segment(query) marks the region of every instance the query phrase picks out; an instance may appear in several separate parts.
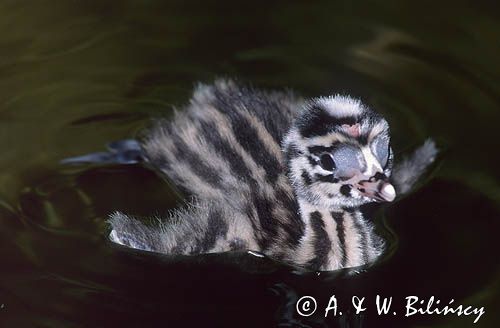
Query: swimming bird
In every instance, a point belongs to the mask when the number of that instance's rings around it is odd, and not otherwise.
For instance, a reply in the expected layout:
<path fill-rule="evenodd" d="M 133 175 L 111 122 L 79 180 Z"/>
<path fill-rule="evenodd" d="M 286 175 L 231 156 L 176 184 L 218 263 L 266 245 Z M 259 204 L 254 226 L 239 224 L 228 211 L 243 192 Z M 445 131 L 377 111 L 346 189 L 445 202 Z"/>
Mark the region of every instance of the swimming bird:
<path fill-rule="evenodd" d="M 172 183 L 189 199 L 184 207 L 173 210 L 166 218 L 156 218 L 149 223 L 134 216 L 117 211 L 110 215 L 110 241 L 133 248 L 167 254 L 199 254 L 243 250 L 256 251 L 276 260 L 308 269 L 325 271 L 358 266 L 373 262 L 384 252 L 384 240 L 376 234 L 372 220 L 363 214 L 363 206 L 370 203 L 393 202 L 397 197 L 409 192 L 436 157 L 437 148 L 430 138 L 411 155 L 394 166 L 389 127 L 384 118 L 357 99 L 340 95 L 303 99 L 290 92 L 260 90 L 231 80 L 221 79 L 209 85 L 199 83 L 187 105 L 170 120 L 160 119 L 144 130 L 137 140 L 124 140 L 110 144 L 108 151 L 67 159 L 63 163 L 141 163 Z"/>

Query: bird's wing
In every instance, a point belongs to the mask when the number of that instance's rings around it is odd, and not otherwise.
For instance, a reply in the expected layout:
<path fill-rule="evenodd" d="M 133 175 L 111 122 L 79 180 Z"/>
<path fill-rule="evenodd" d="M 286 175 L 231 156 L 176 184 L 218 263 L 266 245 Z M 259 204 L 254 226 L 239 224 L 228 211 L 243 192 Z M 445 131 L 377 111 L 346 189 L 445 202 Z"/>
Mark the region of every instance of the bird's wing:
<path fill-rule="evenodd" d="M 257 249 L 255 232 L 251 227 L 248 222 L 237 217 L 237 213 L 227 212 L 225 207 L 221 204 L 194 201 L 184 208 L 171 211 L 168 218 L 153 219 L 148 222 L 120 212 L 116 212 L 111 215 L 108 221 L 112 229 L 109 238 L 115 243 L 142 250 L 170 254 L 184 254 L 188 255 L 195 254 L 221 252 L 238 250 Z"/>
<path fill-rule="evenodd" d="M 146 131 L 141 142 L 144 159 L 149 166 L 169 179 L 183 191 L 202 200 L 209 199 L 236 201 L 236 198 L 264 197 L 272 201 L 279 195 L 273 194 L 282 186 L 289 185 L 280 144 L 283 137 L 289 128 L 297 110 L 299 101 L 290 94 L 282 92 L 269 93 L 238 85 L 231 81 L 219 80 L 212 85 L 198 85 L 189 104 L 182 111 L 176 112 L 172 120 L 157 120 L 152 128 Z"/>
<path fill-rule="evenodd" d="M 426 171 L 430 165 L 434 162 L 438 152 L 438 150 L 434 141 L 428 138 L 424 144 L 419 147 L 409 156 L 405 158 L 394 166 L 391 177 L 391 181 L 394 185 L 398 195 L 402 195 L 406 194 L 414 187 L 416 183 Z"/>
<path fill-rule="evenodd" d="M 236 192 L 240 195 L 269 195 L 276 185 L 288 185 L 280 144 L 302 104 L 302 100 L 295 97 L 291 92 L 266 92 L 238 84 L 229 80 L 218 80 L 210 86 L 201 84 L 196 88 L 188 105 L 182 111 L 176 112 L 172 120 L 158 119 L 154 121 L 151 128 L 145 130 L 139 140 L 129 139 L 109 143 L 107 151 L 99 152 L 63 159 L 61 164 L 143 164 L 166 178 L 179 188 L 181 192 L 199 199 L 223 199 Z"/>

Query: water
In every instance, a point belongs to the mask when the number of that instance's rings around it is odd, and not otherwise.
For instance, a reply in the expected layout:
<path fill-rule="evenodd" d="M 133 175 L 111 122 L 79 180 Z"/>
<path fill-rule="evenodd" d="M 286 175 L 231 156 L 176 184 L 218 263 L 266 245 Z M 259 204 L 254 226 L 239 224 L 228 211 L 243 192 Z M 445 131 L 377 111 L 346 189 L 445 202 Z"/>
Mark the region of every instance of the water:
<path fill-rule="evenodd" d="M 461 316 L 403 316 L 404 297 L 411 295 L 485 307 L 486 313 L 475 326 L 495 328 L 498 316 L 500 282 L 497 233 L 500 229 L 499 142 L 496 134 L 500 116 L 499 5 L 493 2 L 440 2 L 334 1 L 300 2 L 255 0 L 250 2 L 208 1 L 187 4 L 183 1 L 68 2 L 64 1 L 30 2 L 0 1 L 0 325 L 7 327 L 150 326 L 279 327 L 470 327 L 474 318 Z M 111 245 L 106 239 L 105 216 L 117 209 L 140 215 L 160 214 L 181 204 L 181 199 L 152 173 L 137 167 L 61 167 L 59 159 L 102 149 L 106 142 L 135 135 L 151 116 L 171 114 L 171 107 L 185 104 L 195 81 L 210 81 L 217 76 L 234 76 L 266 88 L 290 87 L 307 96 L 341 92 L 360 97 L 385 115 L 392 126 L 394 147 L 400 155 L 431 135 L 443 150 L 436 166 L 417 192 L 379 213 L 376 219 L 391 245 L 388 255 L 372 269 L 352 277 L 348 272 L 304 273 L 268 260 L 242 254 L 171 258 L 130 251 Z M 333 293 L 346 308 L 352 295 L 366 296 L 368 310 L 364 315 L 324 316 L 324 308 Z M 315 295 L 319 305 L 317 314 L 302 319 L 295 310 L 295 302 L 303 295 Z M 397 315 L 377 316 L 373 305 L 376 295 L 393 296 Z"/>

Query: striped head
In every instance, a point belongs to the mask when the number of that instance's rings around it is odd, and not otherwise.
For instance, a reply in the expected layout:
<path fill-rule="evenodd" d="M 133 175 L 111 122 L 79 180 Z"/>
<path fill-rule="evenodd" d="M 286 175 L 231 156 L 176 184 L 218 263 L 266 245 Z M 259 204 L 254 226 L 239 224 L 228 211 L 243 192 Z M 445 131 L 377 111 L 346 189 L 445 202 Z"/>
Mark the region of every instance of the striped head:
<path fill-rule="evenodd" d="M 371 202 L 393 201 L 396 195 L 394 187 L 388 182 L 392 166 L 392 151 L 390 145 L 389 127 L 387 121 L 357 100 L 342 96 L 333 96 L 314 99 L 307 103 L 303 111 L 296 120 L 284 140 L 283 147 L 287 161 L 289 176 L 299 199 L 312 205 L 333 210 L 345 207 L 354 207 Z"/>

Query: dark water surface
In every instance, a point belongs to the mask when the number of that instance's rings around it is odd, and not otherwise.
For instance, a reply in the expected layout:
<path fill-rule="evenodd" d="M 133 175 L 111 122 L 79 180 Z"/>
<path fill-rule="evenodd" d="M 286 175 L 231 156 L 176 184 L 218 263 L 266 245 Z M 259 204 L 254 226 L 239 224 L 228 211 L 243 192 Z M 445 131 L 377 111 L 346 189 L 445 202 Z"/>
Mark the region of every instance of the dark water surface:
<path fill-rule="evenodd" d="M 5 327 L 89 327 L 137 326 L 186 327 L 471 327 L 474 316 L 404 316 L 404 297 L 414 295 L 427 299 L 432 295 L 446 303 L 484 306 L 486 312 L 475 327 L 498 327 L 500 303 L 499 299 L 500 163 L 499 157 L 500 81 L 500 8 L 496 2 L 421 1 L 405 3 L 394 1 L 176 1 L 0 1 L 0 326 Z M 62 167 L 57 163 L 63 158 L 103 149 L 106 142 L 132 136 L 154 115 L 171 113 L 171 106 L 185 104 L 195 81 L 210 81 L 217 76 L 234 76 L 266 88 L 290 87 L 306 96 L 343 92 L 359 97 L 384 114 L 391 124 L 395 151 L 402 154 L 432 135 L 444 151 L 432 173 L 415 193 L 381 212 L 376 219 L 391 245 L 388 255 L 369 271 L 351 277 L 344 272 L 306 273 L 246 254 L 211 255 L 188 258 L 161 257 L 116 247 L 107 242 L 106 215 L 117 209 L 140 215 L 162 214 L 182 202 L 157 176 L 139 167 Z M 318 312 L 302 319 L 295 310 L 295 301 L 306 294 L 317 298 Z M 395 315 L 378 316 L 373 309 L 376 294 L 393 298 Z M 324 308 L 332 294 L 336 294 L 344 316 L 324 318 Z M 361 316 L 347 310 L 352 295 L 366 297 L 368 310 Z"/>

